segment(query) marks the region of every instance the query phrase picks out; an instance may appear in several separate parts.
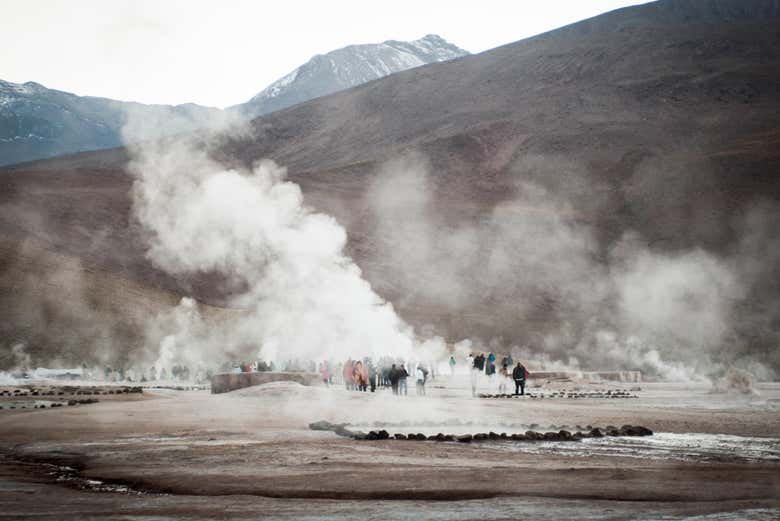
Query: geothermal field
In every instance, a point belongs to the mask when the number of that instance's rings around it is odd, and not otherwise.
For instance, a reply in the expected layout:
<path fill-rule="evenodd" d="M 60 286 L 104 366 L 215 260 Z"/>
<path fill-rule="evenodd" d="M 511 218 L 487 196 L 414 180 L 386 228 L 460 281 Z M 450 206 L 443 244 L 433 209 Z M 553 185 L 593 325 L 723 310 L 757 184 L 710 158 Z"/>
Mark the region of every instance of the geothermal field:
<path fill-rule="evenodd" d="M 325 520 L 522 520 L 769 521 L 780 517 L 780 0 L 578 0 L 450 2 L 302 2 L 103 0 L 0 2 L 0 32 L 6 41 L 0 73 L 0 521 Z"/>
<path fill-rule="evenodd" d="M 780 482 L 780 384 L 758 384 L 749 395 L 733 389 L 717 392 L 709 385 L 696 384 L 591 382 L 579 379 L 529 380 L 529 396 L 513 398 L 472 398 L 468 375 L 438 376 L 426 383 L 426 396 L 396 396 L 383 387 L 373 393 L 280 381 L 214 395 L 205 390 L 177 390 L 151 386 L 141 389 L 87 382 L 66 387 L 51 381 L 2 386 L 0 436 L 0 519 L 387 519 L 431 518 L 442 519 L 729 519 L 766 520 L 778 518 Z M 329 422 L 352 432 L 387 432 L 390 439 L 353 439 L 322 428 Z M 609 435 L 610 425 L 620 430 L 624 425 L 645 426 L 652 435 Z M 549 395 L 563 393 L 629 394 L 624 398 L 568 398 Z M 51 407 L 86 396 L 98 402 Z M 558 434 L 534 440 L 531 432 Z M 454 435 L 451 441 L 436 440 L 438 433 Z M 489 391 L 487 379 L 478 390 Z M 590 436 L 598 428 L 604 437 Z"/>

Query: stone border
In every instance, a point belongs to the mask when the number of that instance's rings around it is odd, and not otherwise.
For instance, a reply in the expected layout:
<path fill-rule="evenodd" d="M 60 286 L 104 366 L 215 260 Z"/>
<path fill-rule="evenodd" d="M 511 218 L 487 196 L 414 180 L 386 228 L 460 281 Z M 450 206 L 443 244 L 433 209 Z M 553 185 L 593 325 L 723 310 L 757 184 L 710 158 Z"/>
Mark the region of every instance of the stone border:
<path fill-rule="evenodd" d="M 619 398 L 623 399 L 632 398 L 638 398 L 638 396 L 627 391 L 619 390 L 609 390 L 604 392 L 600 391 L 556 391 L 549 393 L 541 393 L 528 392 L 523 395 L 519 395 L 502 393 L 498 394 L 484 393 L 478 393 L 477 397 L 483 399 L 517 399 L 521 398 L 540 399 L 612 399 Z"/>
<path fill-rule="evenodd" d="M 517 433 L 511 434 L 495 432 L 457 435 L 440 433 L 428 436 L 421 433 L 413 433 L 405 434 L 401 433 L 391 434 L 386 430 L 372 430 L 367 433 L 360 431 L 353 431 L 346 428 L 347 424 L 335 424 L 323 420 L 308 424 L 311 430 L 331 431 L 340 436 L 358 440 L 386 440 L 390 439 L 401 440 L 469 443 L 473 441 L 513 441 L 517 442 L 538 441 L 578 441 L 585 438 L 600 438 L 606 436 L 650 436 L 654 432 L 646 427 L 625 425 L 619 428 L 612 426 L 608 426 L 604 429 L 594 428 L 587 432 L 572 432 L 565 430 L 546 432 L 540 432 L 529 430 L 524 433 Z"/>

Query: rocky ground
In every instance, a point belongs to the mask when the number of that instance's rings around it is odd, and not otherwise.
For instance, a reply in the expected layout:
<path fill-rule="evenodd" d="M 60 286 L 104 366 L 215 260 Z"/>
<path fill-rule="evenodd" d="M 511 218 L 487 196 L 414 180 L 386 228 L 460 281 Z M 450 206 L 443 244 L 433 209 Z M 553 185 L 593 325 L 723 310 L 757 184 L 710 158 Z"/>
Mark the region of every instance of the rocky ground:
<path fill-rule="evenodd" d="M 108 395 L 87 407 L 0 410 L 0 519 L 255 519 L 262 516 L 283 519 L 405 519 L 409 518 L 472 519 L 775 519 L 780 513 L 780 446 L 776 429 L 780 422 L 780 384 L 760 384 L 755 395 L 713 393 L 706 385 L 662 384 L 599 385 L 600 392 L 626 390 L 638 397 L 630 400 L 555 397 L 502 400 L 471 398 L 467 376 L 430 381 L 427 396 L 394 397 L 388 392 L 360 393 L 280 382 L 224 394 L 166 389 Z M 310 422 L 347 423 L 355 429 L 384 428 L 391 432 L 463 433 L 574 429 L 578 426 L 644 425 L 656 434 L 639 438 L 610 437 L 561 442 L 494 440 L 472 443 L 401 440 L 356 440 L 309 428 Z M 579 394 L 591 392 L 587 384 L 577 384 Z M 21 400 L 4 394 L 0 401 Z"/>

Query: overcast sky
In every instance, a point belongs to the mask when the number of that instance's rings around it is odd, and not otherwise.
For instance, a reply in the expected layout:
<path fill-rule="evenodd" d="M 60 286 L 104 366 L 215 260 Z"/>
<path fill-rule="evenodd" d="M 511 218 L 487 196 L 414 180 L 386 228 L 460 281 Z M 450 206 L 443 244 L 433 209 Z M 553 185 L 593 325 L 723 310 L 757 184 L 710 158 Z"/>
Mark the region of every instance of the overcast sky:
<path fill-rule="evenodd" d="M 35 81 L 49 87 L 81 94 L 152 103 L 195 103 L 222 107 L 246 101 L 270 83 L 317 55 L 349 44 L 416 39 L 432 32 L 473 53 L 483 51 L 617 8 L 645 2 L 625 0 L 598 0 L 490 1 L 386 0 L 378 3 L 359 0 L 299 1 L 226 0 L 221 2 L 189 0 L 0 0 L 0 34 L 3 38 L 0 53 L 0 79 L 15 82 Z"/>

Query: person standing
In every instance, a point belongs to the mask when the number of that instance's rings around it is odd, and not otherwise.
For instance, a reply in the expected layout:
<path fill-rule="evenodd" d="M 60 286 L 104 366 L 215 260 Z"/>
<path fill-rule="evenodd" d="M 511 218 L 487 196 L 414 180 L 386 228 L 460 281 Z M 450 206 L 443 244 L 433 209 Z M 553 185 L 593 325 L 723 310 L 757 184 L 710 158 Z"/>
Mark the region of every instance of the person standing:
<path fill-rule="evenodd" d="M 327 361 L 323 361 L 320 366 L 320 372 L 321 378 L 325 385 L 329 387 L 331 378 L 330 369 Z"/>
<path fill-rule="evenodd" d="M 351 358 L 345 362 L 343 369 L 343 377 L 346 390 L 352 390 L 354 387 L 354 376 L 353 378 L 354 370 L 354 363 Z"/>
<path fill-rule="evenodd" d="M 418 396 L 425 396 L 425 385 L 427 374 L 427 372 L 421 364 L 417 366 L 416 373 L 416 390 Z"/>
<path fill-rule="evenodd" d="M 525 367 L 519 361 L 514 369 L 512 374 L 516 387 L 515 395 L 524 395 L 524 389 L 526 380 L 527 372 Z"/>
<path fill-rule="evenodd" d="M 353 373 L 352 377 L 354 384 L 354 389 L 356 390 L 365 392 L 367 389 L 367 376 L 364 370 L 362 362 L 358 360 L 355 363 L 353 367 Z"/>
<path fill-rule="evenodd" d="M 510 378 L 507 364 L 503 364 L 499 372 L 499 394 L 506 394 L 507 390 L 507 382 Z"/>
<path fill-rule="evenodd" d="M 393 364 L 388 373 L 388 380 L 389 380 L 393 395 L 399 395 L 399 388 L 400 370 Z"/>
<path fill-rule="evenodd" d="M 481 353 L 475 357 L 470 355 L 470 359 L 472 360 L 471 373 L 471 380 L 472 396 L 476 396 L 477 392 L 476 393 L 479 379 L 484 369 L 484 357 Z"/>
<path fill-rule="evenodd" d="M 368 379 L 370 391 L 373 393 L 376 389 L 376 381 L 378 376 L 377 373 L 376 368 L 372 360 L 368 359 L 365 364 L 368 370 Z"/>
<path fill-rule="evenodd" d="M 408 394 L 407 381 L 409 374 L 405 367 L 405 366 L 402 362 L 399 372 L 399 394 L 406 396 Z"/>
<path fill-rule="evenodd" d="M 491 375 L 495 374 L 495 367 L 496 357 L 494 353 L 490 352 L 488 355 L 487 359 L 486 370 L 486 374 L 490 376 Z"/>
<path fill-rule="evenodd" d="M 451 356 L 448 362 L 450 368 L 451 374 L 451 376 L 454 376 L 456 361 L 454 356 Z"/>

